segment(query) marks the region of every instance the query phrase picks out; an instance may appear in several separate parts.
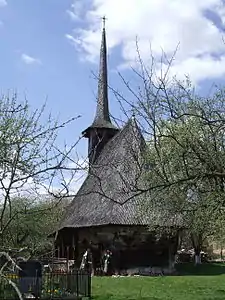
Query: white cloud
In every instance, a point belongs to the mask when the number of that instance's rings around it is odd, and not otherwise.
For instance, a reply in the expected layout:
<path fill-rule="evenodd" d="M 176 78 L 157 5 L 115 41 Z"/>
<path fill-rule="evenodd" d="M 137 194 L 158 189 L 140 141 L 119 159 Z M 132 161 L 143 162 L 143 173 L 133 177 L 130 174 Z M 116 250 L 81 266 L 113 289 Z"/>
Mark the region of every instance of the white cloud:
<path fill-rule="evenodd" d="M 28 65 L 41 64 L 41 60 L 37 58 L 30 56 L 24 53 L 21 55 L 21 60 L 26 64 Z"/>
<path fill-rule="evenodd" d="M 185 79 L 185 76 L 191 76 L 192 81 L 196 83 L 202 81 L 206 79 L 214 79 L 218 78 L 223 77 L 225 76 L 225 55 L 223 55 L 218 58 L 213 57 L 209 55 L 206 55 L 200 58 L 196 57 L 194 57 L 186 58 L 186 59 L 182 61 L 178 64 L 173 65 L 170 70 L 170 75 L 174 75 L 175 74 L 177 78 L 181 79 Z M 162 69 L 166 70 L 167 66 L 164 65 Z"/>
<path fill-rule="evenodd" d="M 18 170 L 16 178 L 18 179 L 18 180 L 12 183 L 10 179 L 10 171 L 2 180 L 0 186 L 0 204 L 5 198 L 5 193 L 8 188 L 9 191 L 11 196 L 20 196 L 24 195 L 29 196 L 43 195 L 46 194 L 47 188 L 47 186 L 45 190 L 44 185 L 37 184 L 32 177 L 31 177 L 26 180 L 20 180 L 17 178 L 19 177 L 23 178 L 23 176 Z M 0 168 L 0 173 L 2 178 L 2 172 Z"/>
<path fill-rule="evenodd" d="M 4 179 L 3 177 L 2 171 L 0 167 L 0 175 L 3 179 L 0 184 L 0 205 L 4 199 L 6 190 L 9 189 L 11 196 L 28 196 L 33 197 L 43 195 L 49 195 L 49 192 L 53 194 L 59 194 L 63 195 L 68 189 L 69 195 L 73 196 L 76 194 L 83 183 L 87 175 L 88 168 L 88 164 L 87 159 L 80 159 L 75 163 L 69 163 L 65 166 L 69 169 L 68 170 L 64 170 L 62 175 L 61 173 L 53 179 L 53 181 L 50 180 L 42 183 L 36 182 L 34 178 L 30 177 L 26 180 L 19 178 L 23 178 L 23 174 L 18 171 L 16 172 L 17 174 L 16 178 L 18 179 L 12 184 L 10 177 L 10 171 Z M 66 189 L 64 188 L 66 184 Z"/>
<path fill-rule="evenodd" d="M 74 0 L 74 1 L 69 9 L 66 11 L 68 15 L 71 19 L 73 21 L 80 21 L 82 20 L 82 16 L 86 10 L 87 8 L 87 3 L 83 3 L 86 1 L 81 2 L 80 0 Z"/>
<path fill-rule="evenodd" d="M 6 6 L 7 5 L 7 1 L 5 0 L 0 0 L 0 7 Z"/>
<path fill-rule="evenodd" d="M 80 169 L 75 172 L 76 173 L 72 172 L 71 174 L 67 173 L 68 174 L 65 173 L 64 179 L 67 186 L 71 195 L 75 195 L 78 191 L 83 183 L 87 175 L 88 167 L 88 163 L 87 159 L 80 159 L 75 163 L 72 162 L 67 165 L 67 167 L 76 170 L 77 168 Z"/>
<path fill-rule="evenodd" d="M 66 34 L 65 36 L 72 44 L 76 45 L 77 43 L 76 37 L 75 39 L 72 35 L 69 34 Z"/>
<path fill-rule="evenodd" d="M 225 24 L 225 5 L 224 0 L 153 0 L 90 0 L 88 8 L 83 0 L 75 0 L 73 6 L 78 8 L 70 11 L 76 14 L 76 19 L 83 19 L 82 29 L 77 23 L 77 28 L 66 36 L 81 54 L 84 57 L 90 61 L 97 61 L 99 53 L 101 23 L 100 18 L 105 14 L 107 18 L 107 38 L 109 50 L 117 46 L 121 46 L 121 52 L 122 60 L 121 64 L 126 65 L 132 64 L 135 60 L 137 56 L 135 40 L 138 35 L 139 47 L 143 60 L 149 59 L 150 55 L 150 47 L 154 57 L 159 60 L 161 59 L 162 49 L 170 57 L 179 43 L 179 48 L 174 61 L 174 67 L 170 70 L 179 76 L 182 74 L 189 74 L 191 79 L 198 82 L 206 78 L 215 78 L 225 74 L 225 46 L 222 39 L 223 35 L 221 28 L 217 27 L 212 21 L 206 17 L 205 11 L 211 11 L 221 20 L 221 24 Z"/>
<path fill-rule="evenodd" d="M 67 13 L 71 19 L 71 20 L 75 21 L 79 20 L 78 16 L 72 11 L 71 10 L 67 10 Z"/>

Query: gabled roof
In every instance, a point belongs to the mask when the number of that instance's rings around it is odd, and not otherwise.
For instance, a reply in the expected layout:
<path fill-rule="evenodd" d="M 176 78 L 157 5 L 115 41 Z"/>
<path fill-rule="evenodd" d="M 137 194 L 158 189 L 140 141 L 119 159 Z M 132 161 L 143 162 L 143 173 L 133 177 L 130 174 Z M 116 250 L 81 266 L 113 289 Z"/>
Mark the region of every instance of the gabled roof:
<path fill-rule="evenodd" d="M 95 163 L 92 167 L 86 179 L 75 197 L 67 209 L 63 220 L 59 229 L 66 227 L 84 227 L 106 225 L 110 224 L 125 225 L 145 225 L 143 219 L 139 217 L 137 213 L 140 196 L 135 196 L 137 192 L 136 188 L 140 181 L 141 174 L 141 170 L 140 166 L 142 153 L 145 145 L 144 139 L 140 131 L 134 118 L 131 118 L 121 131 L 118 132 L 105 146 Z"/>

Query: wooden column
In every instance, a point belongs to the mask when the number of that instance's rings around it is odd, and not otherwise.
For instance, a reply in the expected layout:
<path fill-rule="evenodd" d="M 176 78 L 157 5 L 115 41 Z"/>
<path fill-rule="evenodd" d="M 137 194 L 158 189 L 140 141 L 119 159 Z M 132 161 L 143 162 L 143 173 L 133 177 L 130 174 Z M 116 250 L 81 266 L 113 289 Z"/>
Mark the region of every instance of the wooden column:
<path fill-rule="evenodd" d="M 63 239 L 62 237 L 61 242 L 61 248 L 62 258 L 64 258 L 65 254 L 64 244 Z"/>
<path fill-rule="evenodd" d="M 79 256 L 79 234 L 77 229 L 74 233 L 74 253 L 75 265 L 78 269 L 80 267 Z"/>
<path fill-rule="evenodd" d="M 70 260 L 70 246 L 66 246 L 66 259 L 69 260 Z"/>
<path fill-rule="evenodd" d="M 71 259 L 74 260 L 75 260 L 75 237 L 74 232 L 73 230 L 72 237 L 72 248 Z"/>

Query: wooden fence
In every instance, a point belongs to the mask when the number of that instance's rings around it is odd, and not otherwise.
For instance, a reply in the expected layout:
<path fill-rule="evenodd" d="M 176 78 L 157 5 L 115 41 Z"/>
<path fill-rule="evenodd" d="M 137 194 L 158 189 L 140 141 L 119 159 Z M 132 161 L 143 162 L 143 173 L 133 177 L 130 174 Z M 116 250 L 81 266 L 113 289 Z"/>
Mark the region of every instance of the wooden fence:
<path fill-rule="evenodd" d="M 16 285 L 23 294 L 26 289 L 28 294 L 33 295 L 37 299 L 55 299 L 53 298 L 62 299 L 82 299 L 82 297 L 91 298 L 91 278 L 90 274 L 84 271 L 80 270 L 76 270 L 66 273 L 52 272 L 48 273 L 44 273 L 41 278 L 29 277 L 20 277 L 15 274 L 6 274 L 6 278 L 0 278 L 0 300 L 10 300 L 19 299 L 15 291 L 11 285 L 10 286 L 9 279 L 16 284 Z"/>

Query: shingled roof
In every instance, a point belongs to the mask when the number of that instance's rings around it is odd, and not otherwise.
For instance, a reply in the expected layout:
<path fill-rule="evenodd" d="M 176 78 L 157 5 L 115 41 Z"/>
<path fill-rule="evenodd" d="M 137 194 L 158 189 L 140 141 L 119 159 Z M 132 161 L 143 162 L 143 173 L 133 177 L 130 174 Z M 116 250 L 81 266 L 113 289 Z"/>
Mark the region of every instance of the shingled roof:
<path fill-rule="evenodd" d="M 94 165 L 92 166 L 86 179 L 75 197 L 67 209 L 65 215 L 59 229 L 67 227 L 75 227 L 73 228 L 98 226 L 111 224 L 124 225 L 147 225 L 137 212 L 141 196 L 136 196 L 137 191 L 137 187 L 140 181 L 141 174 L 141 170 L 140 166 L 142 153 L 145 145 L 144 139 L 139 129 L 135 119 L 131 118 L 125 126 L 106 144 Z"/>
<path fill-rule="evenodd" d="M 134 117 L 131 118 L 124 127 L 120 130 L 111 123 L 108 104 L 107 75 L 107 59 L 105 27 L 103 27 L 101 48 L 100 55 L 100 64 L 98 88 L 98 94 L 96 114 L 93 123 L 87 129 L 83 131 L 83 136 L 89 139 L 89 147 L 91 144 L 91 150 L 89 154 L 89 172 L 86 179 L 75 197 L 67 208 L 58 230 L 65 228 L 75 228 L 90 227 L 115 224 L 113 225 L 159 225 L 174 226 L 179 218 L 175 218 L 175 222 L 162 211 L 153 213 L 150 205 L 147 211 L 149 193 L 140 193 L 139 188 L 143 188 L 146 181 L 143 176 L 145 171 L 143 155 L 146 144 L 141 132 Z M 97 141 L 101 136 L 104 140 L 99 139 L 103 146 L 99 148 L 98 154 L 94 158 L 90 154 L 94 148 L 100 146 Z M 103 129 L 106 135 L 101 135 Z"/>
<path fill-rule="evenodd" d="M 94 120 L 92 124 L 86 129 L 83 132 L 84 135 L 87 135 L 89 130 L 95 128 L 106 128 L 110 129 L 117 130 L 116 126 L 114 126 L 111 122 L 109 110 L 108 95 L 108 86 L 107 65 L 107 54 L 106 35 L 105 26 L 102 31 L 102 37 L 100 53 L 99 73 L 98 82 L 98 93 L 96 111 Z"/>

